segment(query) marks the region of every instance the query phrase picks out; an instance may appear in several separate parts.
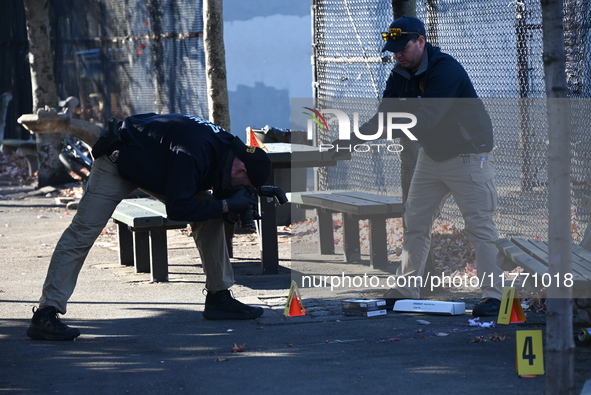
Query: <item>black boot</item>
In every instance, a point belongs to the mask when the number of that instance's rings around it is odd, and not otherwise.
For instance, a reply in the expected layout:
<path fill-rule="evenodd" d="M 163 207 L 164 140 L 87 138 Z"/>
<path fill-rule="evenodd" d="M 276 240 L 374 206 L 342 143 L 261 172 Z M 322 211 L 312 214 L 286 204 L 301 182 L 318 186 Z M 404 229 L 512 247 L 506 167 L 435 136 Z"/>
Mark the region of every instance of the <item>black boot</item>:
<path fill-rule="evenodd" d="M 405 297 L 402 293 L 395 288 L 391 288 L 386 292 L 382 298 L 386 301 L 386 303 L 385 308 L 388 310 L 392 310 L 395 304 L 398 300 L 403 300 L 408 299 L 410 298 Z"/>
<path fill-rule="evenodd" d="M 208 292 L 206 297 L 205 308 L 202 314 L 206 319 L 213 320 L 241 320 L 257 318 L 263 314 L 263 308 L 259 307 L 251 306 L 242 303 L 233 298 L 229 290 L 224 290 L 213 293 Z"/>
<path fill-rule="evenodd" d="M 27 336 L 35 340 L 55 340 L 59 341 L 68 340 L 72 340 L 80 335 L 80 331 L 76 328 L 72 328 L 61 322 L 58 316 L 57 309 L 52 306 L 47 306 L 42 308 L 33 308 L 33 312 L 34 314 L 27 332 Z"/>

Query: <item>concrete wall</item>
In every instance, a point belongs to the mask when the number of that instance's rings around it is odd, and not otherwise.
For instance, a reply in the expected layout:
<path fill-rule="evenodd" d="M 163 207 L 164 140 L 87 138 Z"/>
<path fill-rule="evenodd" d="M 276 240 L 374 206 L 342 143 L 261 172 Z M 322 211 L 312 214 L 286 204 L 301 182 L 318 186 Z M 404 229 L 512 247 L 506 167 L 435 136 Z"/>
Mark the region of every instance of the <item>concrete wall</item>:
<path fill-rule="evenodd" d="M 290 128 L 290 99 L 312 97 L 311 38 L 310 0 L 224 0 L 224 35 L 232 133 L 244 139 L 246 127 L 261 128 L 266 125 L 282 128 Z"/>

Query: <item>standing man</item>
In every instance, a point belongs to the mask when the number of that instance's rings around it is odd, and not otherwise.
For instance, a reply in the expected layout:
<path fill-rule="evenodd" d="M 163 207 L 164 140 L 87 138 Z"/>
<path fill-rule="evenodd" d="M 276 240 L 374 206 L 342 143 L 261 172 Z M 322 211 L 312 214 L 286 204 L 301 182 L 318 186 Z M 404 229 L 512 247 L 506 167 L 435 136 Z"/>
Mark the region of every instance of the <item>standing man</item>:
<path fill-rule="evenodd" d="M 92 150 L 95 160 L 86 189 L 72 222 L 62 235 L 52 255 L 38 308 L 34 308 L 34 314 L 26 334 L 34 340 L 70 340 L 80 335 L 80 331 L 61 322 L 58 313 L 65 314 L 68 301 L 74 290 L 79 273 L 88 253 L 118 204 L 137 188 L 141 188 L 165 201 L 167 214 L 170 219 L 190 221 L 206 278 L 206 300 L 203 315 L 207 320 L 254 319 L 263 313 L 263 308 L 246 305 L 234 299 L 228 289 L 234 284 L 233 272 L 226 245 L 223 215 L 228 212 L 243 213 L 257 203 L 245 189 L 263 185 L 269 176 L 271 165 L 267 154 L 259 148 L 246 146 L 241 140 L 216 125 L 195 116 L 177 114 L 161 115 L 151 113 L 131 116 L 116 125 L 115 135 L 103 132 Z"/>
<path fill-rule="evenodd" d="M 474 246 L 478 274 L 481 281 L 482 301 L 473 308 L 473 316 L 496 316 L 500 307 L 502 270 L 496 264 L 497 249 L 494 243 L 499 237 L 493 220 L 498 198 L 494 182 L 493 130 L 491 120 L 482 103 L 478 98 L 470 78 L 459 62 L 426 41 L 425 25 L 419 19 L 405 16 L 394 21 L 382 36 L 386 42 L 382 50 L 393 52 L 397 61 L 387 81 L 379 111 L 407 112 L 416 116 L 417 124 L 410 130 L 421 145 L 405 208 L 404 219 L 405 230 L 401 266 L 396 274 L 409 280 L 404 287 L 392 288 L 384 297 L 392 301 L 410 298 L 420 298 L 420 283 L 412 278 L 424 278 L 426 262 L 430 248 L 432 224 L 449 195 L 453 196 L 464 218 L 466 230 Z M 378 114 L 359 129 L 361 134 L 372 135 L 382 126 L 382 138 L 387 138 L 387 121 Z M 390 138 L 403 137 L 399 132 Z"/>

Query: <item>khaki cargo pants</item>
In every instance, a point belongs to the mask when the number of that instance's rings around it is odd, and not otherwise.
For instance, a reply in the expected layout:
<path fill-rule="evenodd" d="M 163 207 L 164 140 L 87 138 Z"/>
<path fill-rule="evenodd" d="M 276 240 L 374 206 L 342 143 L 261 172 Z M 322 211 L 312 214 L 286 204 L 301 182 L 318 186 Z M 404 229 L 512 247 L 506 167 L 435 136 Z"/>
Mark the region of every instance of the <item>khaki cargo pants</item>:
<path fill-rule="evenodd" d="M 405 208 L 404 219 L 405 227 L 401 266 L 397 272 L 397 277 L 402 276 L 406 279 L 397 278 L 397 290 L 409 298 L 420 298 L 420 285 L 413 278 L 422 277 L 424 283 L 431 284 L 427 275 L 441 277 L 441 273 L 424 273 L 426 262 L 430 248 L 432 225 L 446 200 L 451 194 L 460 210 L 465 222 L 465 229 L 474 247 L 477 272 L 481 282 L 482 297 L 500 299 L 502 295 L 501 282 L 502 271 L 497 265 L 497 249 L 494 243 L 499 237 L 494 223 L 494 216 L 498 201 L 498 197 L 494 182 L 494 153 L 469 154 L 438 162 L 431 159 L 420 149 Z"/>
<path fill-rule="evenodd" d="M 80 270 L 91 248 L 110 218 L 118 203 L 136 189 L 137 185 L 121 177 L 118 172 L 116 163 L 112 163 L 106 156 L 101 156 L 94 162 L 90 177 L 84 194 L 72 222 L 62 235 L 52 255 L 40 300 L 40 306 L 55 306 L 60 313 L 65 314 L 67 309 L 67 303 L 74 290 Z M 223 219 L 216 219 L 192 223 L 193 233 L 206 277 L 206 290 L 217 291 L 230 288 L 234 282 L 233 272 L 226 244 Z"/>

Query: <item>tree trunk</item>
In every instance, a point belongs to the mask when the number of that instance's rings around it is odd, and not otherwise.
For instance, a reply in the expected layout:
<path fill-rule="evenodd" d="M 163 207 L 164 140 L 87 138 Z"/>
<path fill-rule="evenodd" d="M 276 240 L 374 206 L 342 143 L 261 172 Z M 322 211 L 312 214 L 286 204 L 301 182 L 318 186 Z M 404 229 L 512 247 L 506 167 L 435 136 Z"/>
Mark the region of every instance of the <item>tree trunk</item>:
<path fill-rule="evenodd" d="M 570 108 L 567 95 L 563 18 L 563 2 L 558 0 L 541 0 L 542 11 L 543 55 L 547 101 L 548 129 L 549 142 L 548 153 L 549 227 L 548 231 L 549 249 L 549 272 L 552 278 L 558 273 L 561 277 L 566 273 L 572 273 L 570 223 Z M 545 394 L 574 394 L 575 385 L 574 370 L 574 354 L 572 300 L 572 288 L 554 282 L 547 295 L 546 370 Z"/>
<path fill-rule="evenodd" d="M 48 0 L 24 0 L 27 23 L 27 32 L 29 44 L 29 60 L 31 75 L 33 102 L 33 114 L 47 106 L 57 107 L 58 101 L 54 77 L 50 40 L 49 4 Z M 50 185 L 61 185 L 72 180 L 59 160 L 62 144 L 62 133 L 52 133 L 36 135 L 37 151 L 39 165 L 38 188 Z"/>
<path fill-rule="evenodd" d="M 230 123 L 227 84 L 225 57 L 225 51 L 223 33 L 223 17 L 222 0 L 204 0 L 203 6 L 204 24 L 204 48 L 206 60 L 206 68 L 208 97 L 209 119 L 212 122 L 224 128 L 225 130 L 230 131 Z"/>

